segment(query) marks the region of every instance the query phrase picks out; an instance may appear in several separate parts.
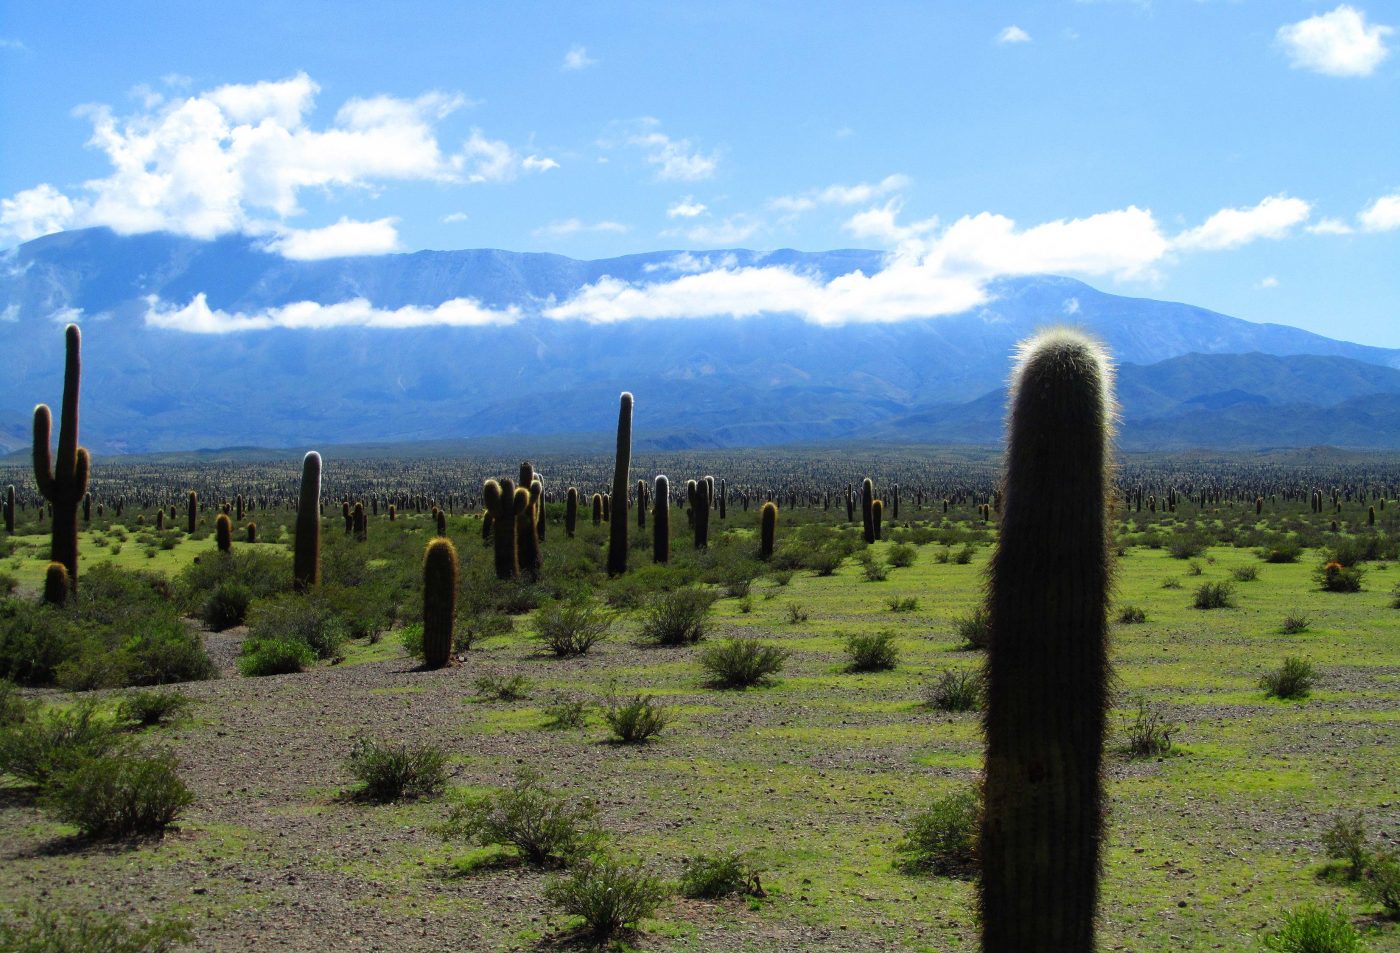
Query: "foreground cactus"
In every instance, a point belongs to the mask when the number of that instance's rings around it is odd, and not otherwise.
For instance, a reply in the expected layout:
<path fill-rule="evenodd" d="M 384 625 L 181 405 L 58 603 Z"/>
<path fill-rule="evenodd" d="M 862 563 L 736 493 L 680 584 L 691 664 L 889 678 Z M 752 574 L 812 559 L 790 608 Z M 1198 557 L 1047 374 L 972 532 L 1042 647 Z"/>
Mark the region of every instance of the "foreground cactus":
<path fill-rule="evenodd" d="M 655 482 L 655 489 L 653 505 L 653 562 L 664 564 L 669 562 L 670 550 L 669 509 L 669 479 L 664 475 L 657 475 Z"/>
<path fill-rule="evenodd" d="M 566 535 L 571 538 L 575 536 L 578 514 L 578 506 L 579 496 L 576 487 L 569 487 L 566 494 L 565 525 Z"/>
<path fill-rule="evenodd" d="M 520 569 L 515 526 L 516 518 L 529 504 L 529 492 L 524 488 L 516 488 L 510 478 L 501 481 L 487 480 L 483 486 L 483 500 L 491 520 L 491 534 L 494 546 L 495 572 L 499 580 L 510 580 L 519 577 Z"/>
<path fill-rule="evenodd" d="M 320 583 L 320 500 L 322 461 L 317 451 L 311 451 L 304 456 L 296 523 L 294 547 L 294 590 L 305 593 Z"/>
<path fill-rule="evenodd" d="M 440 537 L 431 541 L 426 548 L 423 566 L 424 591 L 423 632 L 424 666 L 431 669 L 440 668 L 448 664 L 450 660 L 454 634 L 458 572 L 458 559 L 455 548 L 449 539 Z"/>
<path fill-rule="evenodd" d="M 704 549 L 708 547 L 708 536 L 710 505 L 709 488 L 707 480 L 687 481 L 687 493 L 692 515 L 695 548 Z"/>
<path fill-rule="evenodd" d="M 520 464 L 518 486 L 528 490 L 528 504 L 524 510 L 517 512 L 515 518 L 516 544 L 520 569 L 531 580 L 537 579 L 542 565 L 542 558 L 539 546 L 537 508 L 542 506 L 543 487 L 541 482 L 536 480 L 532 463 L 525 461 Z"/>
<path fill-rule="evenodd" d="M 872 544 L 877 539 L 873 516 L 873 505 L 875 499 L 873 481 L 869 478 L 865 478 L 862 484 L 861 501 L 863 521 L 863 539 L 868 544 Z"/>
<path fill-rule="evenodd" d="M 614 510 L 610 524 L 607 570 L 610 576 L 626 573 L 629 526 L 626 513 L 628 486 L 630 479 L 631 433 L 632 429 L 633 395 L 624 391 L 620 396 L 620 406 L 616 437 L 615 466 L 611 494 Z"/>
<path fill-rule="evenodd" d="M 81 373 L 81 335 L 77 325 L 69 324 L 65 331 L 66 356 L 57 457 L 51 460 L 52 417 L 48 405 L 40 404 L 35 408 L 33 422 L 33 465 L 39 491 L 52 507 L 50 560 L 64 565 L 67 575 L 67 584 L 71 590 L 76 590 L 78 579 L 78 540 L 77 509 L 87 492 L 90 464 L 89 452 L 78 445 L 78 410 Z"/>
<path fill-rule="evenodd" d="M 228 514 L 220 513 L 216 520 L 215 527 L 216 546 L 219 552 L 226 553 L 231 552 L 232 540 L 232 522 Z"/>
<path fill-rule="evenodd" d="M 764 560 L 771 558 L 774 548 L 778 516 L 778 506 L 770 501 L 765 503 L 761 510 L 761 533 L 760 558 Z"/>
<path fill-rule="evenodd" d="M 1005 502 L 998 544 L 989 569 L 990 644 L 987 658 L 985 804 L 979 845 L 982 948 L 987 953 L 1080 953 L 1093 950 L 1103 806 L 1101 765 L 1110 672 L 1107 654 L 1107 601 L 1111 574 L 1107 515 L 1112 407 L 1110 366 L 1099 344 L 1071 330 L 1052 330 L 1023 343 L 1013 380 L 1006 461 Z"/>
<path fill-rule="evenodd" d="M 72 588 L 66 567 L 60 562 L 52 561 L 47 566 L 44 585 L 44 602 L 56 606 L 64 605 L 70 594 Z"/>

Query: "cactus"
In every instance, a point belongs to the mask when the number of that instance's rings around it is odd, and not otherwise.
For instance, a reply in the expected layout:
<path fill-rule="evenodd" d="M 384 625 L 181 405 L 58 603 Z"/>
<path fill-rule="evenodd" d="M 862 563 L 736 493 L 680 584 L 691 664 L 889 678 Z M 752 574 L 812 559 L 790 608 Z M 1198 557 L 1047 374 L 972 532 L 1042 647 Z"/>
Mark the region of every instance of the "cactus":
<path fill-rule="evenodd" d="M 258 531 L 256 522 L 250 520 L 246 527 L 246 543 L 253 544 L 257 543 Z"/>
<path fill-rule="evenodd" d="M 979 842 L 982 949 L 985 953 L 1093 951 L 1103 806 L 1101 765 L 1111 672 L 1107 652 L 1107 600 L 1111 578 L 1108 507 L 1112 405 L 1110 366 L 1101 346 L 1076 332 L 1061 329 L 1046 332 L 1022 344 L 1012 384 L 1006 461 L 1005 506 L 998 543 L 988 571 L 991 634 L 987 661 L 985 803 Z"/>
<path fill-rule="evenodd" d="M 646 516 L 648 508 L 647 503 L 647 484 L 645 480 L 639 479 L 636 484 L 636 499 L 637 523 L 638 529 L 645 530 L 646 526 Z"/>
<path fill-rule="evenodd" d="M 498 579 L 507 580 L 518 578 L 520 574 L 519 557 L 515 527 L 516 518 L 529 504 L 529 491 L 523 488 L 516 488 L 510 478 L 501 481 L 487 480 L 483 486 L 483 499 L 491 519 L 491 532 L 494 545 L 495 570 Z"/>
<path fill-rule="evenodd" d="M 226 553 L 231 552 L 232 540 L 232 522 L 228 514 L 220 513 L 216 520 L 215 527 L 216 546 L 219 552 Z"/>
<path fill-rule="evenodd" d="M 155 527 L 158 532 L 163 532 L 165 528 L 165 512 L 163 508 L 157 510 L 156 514 Z"/>
<path fill-rule="evenodd" d="M 356 540 L 362 542 L 367 541 L 368 529 L 368 518 L 362 501 L 356 502 L 352 510 L 352 521 Z"/>
<path fill-rule="evenodd" d="M 439 537 L 447 537 L 447 521 L 445 511 L 439 509 L 436 511 L 435 522 L 436 535 Z"/>
<path fill-rule="evenodd" d="M 706 480 L 686 482 L 693 523 L 694 545 L 696 549 L 705 549 L 708 545 L 708 531 L 710 504 L 708 493 L 708 484 Z"/>
<path fill-rule="evenodd" d="M 33 467 L 39 491 L 52 507 L 50 560 L 63 564 L 67 575 L 66 582 L 70 589 L 76 589 L 78 578 L 78 540 L 77 507 L 87 494 L 90 464 L 88 451 L 78 445 L 78 412 L 81 371 L 81 336 L 77 325 L 69 324 L 65 331 L 66 356 L 59 436 L 56 459 L 51 459 L 52 416 L 49 406 L 42 404 L 35 407 L 33 421 Z"/>
<path fill-rule="evenodd" d="M 653 504 L 653 558 L 655 563 L 665 564 L 669 562 L 670 550 L 669 507 L 669 481 L 665 475 L 658 475 L 655 481 L 655 488 Z"/>
<path fill-rule="evenodd" d="M 320 500 L 322 461 L 318 452 L 312 450 L 304 456 L 295 530 L 293 571 L 294 575 L 294 590 L 305 593 L 320 584 Z"/>
<path fill-rule="evenodd" d="M 424 596 L 423 613 L 423 634 L 424 666 L 431 669 L 440 668 L 448 664 L 450 660 L 454 634 L 458 572 L 458 559 L 455 548 L 449 539 L 439 537 L 431 541 L 426 548 L 423 565 Z"/>
<path fill-rule="evenodd" d="M 542 543 L 545 539 L 547 522 L 545 499 L 542 477 L 536 472 L 534 483 L 539 484 L 538 502 L 535 507 L 536 515 L 536 533 L 538 541 Z"/>
<path fill-rule="evenodd" d="M 874 541 L 880 540 L 882 536 L 883 501 L 879 499 L 874 499 L 871 504 L 871 530 Z"/>
<path fill-rule="evenodd" d="M 863 526 L 863 538 L 867 544 L 873 543 L 876 538 L 873 520 L 873 511 L 874 492 L 873 481 L 869 478 L 865 478 L 862 484 L 861 499 Z"/>
<path fill-rule="evenodd" d="M 16 493 L 15 488 L 12 484 L 7 486 L 4 499 L 3 508 L 4 525 L 7 533 L 13 535 L 15 530 L 15 521 Z"/>
<path fill-rule="evenodd" d="M 592 519 L 593 525 L 600 526 L 604 518 L 604 503 L 602 494 L 596 492 L 592 498 Z"/>
<path fill-rule="evenodd" d="M 761 510 L 761 536 L 760 558 L 766 560 L 772 557 L 774 546 L 778 516 L 778 508 L 776 504 L 770 501 L 765 503 Z"/>
<path fill-rule="evenodd" d="M 59 607 L 63 606 L 70 594 L 72 586 L 66 567 L 60 562 L 52 561 L 47 566 L 44 585 L 44 602 Z"/>
<path fill-rule="evenodd" d="M 516 544 L 520 569 L 531 580 L 537 579 L 541 568 L 542 562 L 537 533 L 537 508 L 542 505 L 541 499 L 543 491 L 541 482 L 536 480 L 532 464 L 527 461 L 520 465 L 518 486 L 527 489 L 529 502 L 525 510 L 517 513 L 515 519 Z"/>
<path fill-rule="evenodd" d="M 727 519 L 727 480 L 721 479 L 719 483 L 718 512 L 719 517 L 722 521 Z"/>
<path fill-rule="evenodd" d="M 395 522 L 397 518 L 397 510 L 395 504 L 390 504 L 388 508 L 388 520 L 391 522 Z"/>
<path fill-rule="evenodd" d="M 611 494 L 615 509 L 610 525 L 607 570 L 610 575 L 617 575 L 627 572 L 628 526 L 626 511 L 628 487 L 630 479 L 631 437 L 632 432 L 633 394 L 624 391 L 620 396 L 620 404 L 616 438 L 615 464 Z"/>
<path fill-rule="evenodd" d="M 566 494 L 565 527 L 567 537 L 574 538 L 577 524 L 579 495 L 576 487 L 570 486 Z"/>
<path fill-rule="evenodd" d="M 611 494 L 601 494 L 602 506 L 602 522 L 611 522 Z"/>
<path fill-rule="evenodd" d="M 242 494 L 237 494 L 235 500 L 235 519 L 240 522 L 243 521 L 245 512 L 244 508 L 245 502 Z"/>
<path fill-rule="evenodd" d="M 196 531 L 198 524 L 199 505 L 198 500 L 198 495 L 196 491 L 190 490 L 187 497 L 187 534 L 192 534 Z"/>

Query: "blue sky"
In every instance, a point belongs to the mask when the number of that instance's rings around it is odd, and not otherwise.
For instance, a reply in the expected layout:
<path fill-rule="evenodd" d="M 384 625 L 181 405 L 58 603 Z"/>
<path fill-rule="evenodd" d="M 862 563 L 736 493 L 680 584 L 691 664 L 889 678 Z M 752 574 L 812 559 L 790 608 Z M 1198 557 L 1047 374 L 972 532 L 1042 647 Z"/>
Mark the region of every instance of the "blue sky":
<path fill-rule="evenodd" d="M 493 247 L 594 258 L 661 249 L 881 247 L 892 255 L 885 280 L 831 288 L 777 274 L 733 274 L 719 256 L 696 256 L 695 273 L 656 291 L 594 287 L 575 312 L 612 317 L 795 297 L 818 321 L 935 314 L 975 304 L 985 282 L 996 275 L 1045 271 L 1075 275 L 1112 292 L 1182 300 L 1257 321 L 1278 321 L 1365 343 L 1400 346 L 1400 4 L 1179 0 L 1011 3 L 234 4 L 3 2 L 0 16 L 0 247 L 56 229 L 103 223 L 128 232 L 165 228 L 202 237 L 245 231 L 289 258 L 440 248 Z"/>

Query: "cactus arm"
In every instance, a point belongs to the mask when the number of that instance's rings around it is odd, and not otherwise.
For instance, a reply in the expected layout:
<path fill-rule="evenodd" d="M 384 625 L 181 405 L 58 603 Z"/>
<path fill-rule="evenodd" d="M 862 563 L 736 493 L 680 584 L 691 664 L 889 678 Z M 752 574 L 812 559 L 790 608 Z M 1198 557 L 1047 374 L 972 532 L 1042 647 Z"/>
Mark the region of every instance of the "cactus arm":
<path fill-rule="evenodd" d="M 88 490 L 90 469 L 90 456 L 88 450 L 80 447 L 77 452 L 74 480 L 76 493 L 79 498 L 85 496 Z"/>
<path fill-rule="evenodd" d="M 33 422 L 33 460 L 35 477 L 41 495 L 51 503 L 54 499 L 54 485 L 51 456 L 51 439 L 52 419 L 50 410 L 47 405 L 40 404 L 35 407 Z"/>

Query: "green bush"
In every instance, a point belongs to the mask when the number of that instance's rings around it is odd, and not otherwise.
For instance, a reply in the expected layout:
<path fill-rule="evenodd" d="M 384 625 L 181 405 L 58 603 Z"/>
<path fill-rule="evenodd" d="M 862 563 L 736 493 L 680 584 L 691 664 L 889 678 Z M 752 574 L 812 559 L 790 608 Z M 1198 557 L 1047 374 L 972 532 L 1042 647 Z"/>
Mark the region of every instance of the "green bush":
<path fill-rule="evenodd" d="M 1233 585 L 1228 582 L 1217 582 L 1213 583 L 1205 583 L 1198 587 L 1194 594 L 1193 607 L 1202 610 L 1211 610 L 1235 607 Z"/>
<path fill-rule="evenodd" d="M 166 752 L 152 755 L 119 754 L 95 757 L 82 761 L 71 769 L 53 776 L 44 794 L 43 804 L 62 821 L 76 825 L 84 837 L 112 839 L 163 832 L 195 798 L 177 775 L 175 756 Z"/>
<path fill-rule="evenodd" d="M 906 568 L 913 565 L 917 557 L 917 549 L 913 546 L 906 543 L 895 543 L 890 546 L 886 553 L 886 558 L 890 566 L 894 568 Z"/>
<path fill-rule="evenodd" d="M 526 698 L 531 688 L 531 681 L 524 675 L 517 673 L 507 675 L 499 673 L 485 673 L 477 678 L 473 684 L 479 697 L 503 701 L 514 701 Z"/>
<path fill-rule="evenodd" d="M 236 581 L 224 581 L 209 596 L 202 608 L 202 619 L 212 631 L 223 631 L 243 624 L 252 601 L 252 594 L 248 587 Z"/>
<path fill-rule="evenodd" d="M 1286 615 L 1281 625 L 1281 632 L 1285 634 L 1298 634 L 1308 631 L 1311 625 L 1311 618 L 1299 612 L 1295 611 Z"/>
<path fill-rule="evenodd" d="M 1171 736 L 1177 727 L 1168 720 L 1159 708 L 1150 704 L 1146 699 L 1138 699 L 1136 714 L 1127 731 L 1127 751 L 1130 757 L 1137 758 L 1161 757 L 1170 754 L 1172 750 Z"/>
<path fill-rule="evenodd" d="M 295 638 L 269 638 L 257 639 L 247 638 L 244 643 L 237 664 L 241 674 L 250 677 L 268 676 L 301 672 L 316 662 L 315 654 L 309 645 Z"/>
<path fill-rule="evenodd" d="M 168 953 L 193 941 L 193 934 L 187 922 L 165 920 L 131 925 L 117 916 L 94 910 L 59 910 L 46 905 L 35 907 L 12 919 L 0 920 L 0 949 L 12 953 Z"/>
<path fill-rule="evenodd" d="M 757 896 L 764 895 L 760 880 L 760 870 L 747 863 L 739 852 L 727 851 L 714 854 L 700 854 L 687 859 L 678 886 L 680 895 L 690 899 L 720 899 L 728 896 L 741 894 Z"/>
<path fill-rule="evenodd" d="M 871 634 L 852 634 L 846 637 L 845 650 L 850 660 L 848 670 L 855 672 L 866 672 L 892 670 L 897 666 L 899 653 L 892 632 L 882 632 Z"/>
<path fill-rule="evenodd" d="M 1340 909 L 1330 910 L 1316 905 L 1306 905 L 1287 912 L 1282 927 L 1262 937 L 1264 949 L 1279 953 L 1361 953 L 1365 948 L 1358 933 Z"/>
<path fill-rule="evenodd" d="M 1233 578 L 1239 582 L 1250 582 L 1258 580 L 1258 566 L 1247 565 L 1234 568 L 1231 572 Z"/>
<path fill-rule="evenodd" d="M 118 704 L 115 716 L 117 721 L 139 727 L 146 727 L 159 724 L 188 710 L 193 701 L 189 696 L 176 692 L 146 690 L 133 692 L 122 697 Z"/>
<path fill-rule="evenodd" d="M 975 669 L 945 669 L 927 691 L 926 701 L 929 706 L 942 711 L 957 712 L 978 710 L 982 706 L 985 686 L 982 673 Z"/>
<path fill-rule="evenodd" d="M 910 871 L 929 872 L 944 876 L 968 876 L 976 870 L 975 852 L 981 811 L 980 794 L 976 788 L 958 791 L 935 800 L 929 807 L 913 815 L 907 823 L 905 836 L 896 848 L 899 866 Z"/>
<path fill-rule="evenodd" d="M 21 693 L 15 683 L 7 679 L 0 679 L 0 729 L 24 723 L 37 711 L 37 704 L 25 698 Z"/>
<path fill-rule="evenodd" d="M 1360 884 L 1361 892 L 1366 899 L 1381 906 L 1388 917 L 1392 919 L 1400 919 L 1400 856 L 1393 851 L 1387 851 L 1373 854 L 1366 865 L 1365 874 Z"/>
<path fill-rule="evenodd" d="M 254 643 L 277 640 L 296 641 L 310 648 L 316 658 L 327 659 L 339 657 L 343 645 L 349 636 L 349 630 L 344 621 L 322 597 L 313 594 L 289 594 L 270 599 L 255 606 L 249 614 L 247 642 Z"/>
<path fill-rule="evenodd" d="M 537 611 L 534 622 L 536 638 L 550 651 L 560 657 L 584 655 L 598 642 L 605 639 L 612 624 L 612 617 L 587 598 L 573 598 L 564 601 L 547 603 Z"/>
<path fill-rule="evenodd" d="M 618 741 L 627 744 L 643 742 L 658 734 L 670 720 L 669 710 L 648 696 L 638 694 L 624 701 L 611 694 L 602 715 Z"/>
<path fill-rule="evenodd" d="M 889 610 L 896 613 L 917 611 L 919 607 L 919 601 L 917 597 L 901 597 L 895 596 L 888 599 Z"/>
<path fill-rule="evenodd" d="M 1120 610 L 1118 617 L 1119 624 L 1141 624 L 1146 622 L 1146 612 L 1137 606 L 1127 605 Z"/>
<path fill-rule="evenodd" d="M 588 707 L 586 701 L 575 699 L 561 699 L 546 706 L 542 711 L 546 717 L 545 728 L 552 730 L 562 730 L 582 728 L 586 724 Z"/>
<path fill-rule="evenodd" d="M 786 609 L 788 623 L 795 625 L 804 623 L 808 621 L 810 617 L 810 611 L 804 606 L 797 603 L 788 603 Z"/>
<path fill-rule="evenodd" d="M 1336 816 L 1331 825 L 1322 835 L 1322 843 L 1327 856 L 1331 859 L 1348 861 L 1348 877 L 1353 880 L 1359 879 L 1366 869 L 1370 856 L 1366 835 L 1364 817 L 1359 813 Z"/>
<path fill-rule="evenodd" d="M 598 858 L 581 864 L 568 874 L 551 880 L 545 886 L 545 899 L 564 912 L 581 918 L 587 931 L 598 940 L 610 940 L 625 928 L 653 915 L 658 905 L 669 896 L 669 890 L 663 883 L 640 868 L 607 858 Z"/>
<path fill-rule="evenodd" d="M 238 586 L 248 592 L 250 599 L 264 599 L 292 589 L 292 558 L 269 547 L 236 546 L 231 553 L 208 553 L 186 566 L 173 580 L 176 599 L 182 609 L 191 614 L 199 611 L 206 605 L 209 594 L 226 585 Z"/>
<path fill-rule="evenodd" d="M 753 638 L 732 638 L 716 645 L 709 646 L 699 654 L 699 664 L 710 674 L 709 683 L 715 687 L 728 688 L 745 688 L 769 682 L 782 668 L 790 654 L 786 649 L 765 645 Z"/>
<path fill-rule="evenodd" d="M 1267 563 L 1276 564 L 1295 563 L 1299 558 L 1303 549 L 1297 542 L 1290 539 L 1281 539 L 1265 546 L 1258 550 L 1259 557 Z"/>
<path fill-rule="evenodd" d="M 28 717 L 23 723 L 0 730 L 0 771 L 32 785 L 43 786 L 55 776 L 75 768 L 82 762 L 108 754 L 121 746 L 122 740 L 111 723 L 98 718 L 95 703 L 88 700 L 68 710 L 48 709 L 41 714 Z"/>
<path fill-rule="evenodd" d="M 537 866 L 569 862 L 593 849 L 602 837 L 595 806 L 588 800 L 566 795 L 548 786 L 540 773 L 531 769 L 519 769 L 510 788 L 488 795 L 463 798 L 453 806 L 440 832 L 448 839 L 463 839 L 485 847 L 500 846 L 513 848 L 524 861 Z"/>
<path fill-rule="evenodd" d="M 1323 591 L 1342 593 L 1353 593 L 1361 590 L 1365 571 L 1360 565 L 1346 565 L 1334 560 L 1326 563 L 1317 569 L 1313 576 Z"/>
<path fill-rule="evenodd" d="M 676 646 L 695 643 L 703 638 L 707 630 L 709 612 L 715 600 L 714 594 L 704 589 L 685 587 L 652 597 L 645 608 L 641 625 L 641 638 L 658 645 Z"/>
<path fill-rule="evenodd" d="M 439 793 L 447 782 L 447 755 L 440 749 L 431 745 L 417 745 L 364 738 L 355 741 L 345 767 L 360 785 L 358 796 L 366 800 L 383 803 L 429 796 Z"/>
<path fill-rule="evenodd" d="M 1279 668 L 1262 676 L 1259 682 L 1260 687 L 1264 689 L 1266 696 L 1284 699 L 1297 699 L 1307 697 L 1310 693 L 1316 679 L 1316 670 L 1308 660 L 1290 656 L 1286 658 Z"/>
<path fill-rule="evenodd" d="M 956 634 L 962 639 L 963 647 L 970 649 L 986 649 L 990 643 L 991 631 L 991 620 L 990 613 L 984 605 L 978 605 L 969 615 L 956 618 L 954 624 Z"/>

